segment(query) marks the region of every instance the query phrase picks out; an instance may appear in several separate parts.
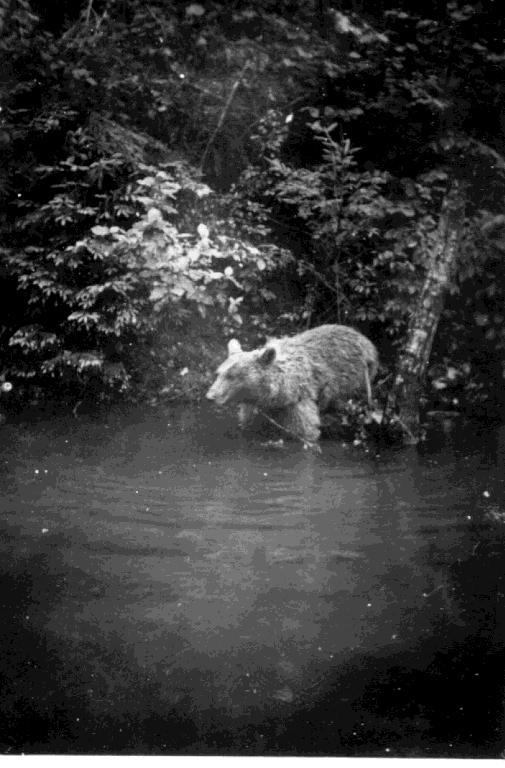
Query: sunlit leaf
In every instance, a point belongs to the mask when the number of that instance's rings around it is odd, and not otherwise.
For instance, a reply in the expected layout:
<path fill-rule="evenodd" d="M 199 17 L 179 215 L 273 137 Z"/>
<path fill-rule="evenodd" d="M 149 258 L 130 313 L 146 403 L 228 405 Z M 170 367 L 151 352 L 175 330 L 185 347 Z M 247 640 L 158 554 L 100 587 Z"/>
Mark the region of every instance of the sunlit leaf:
<path fill-rule="evenodd" d="M 197 3 L 193 3 L 185 7 L 185 12 L 187 16 L 200 17 L 205 13 L 205 8 L 201 5 Z"/>

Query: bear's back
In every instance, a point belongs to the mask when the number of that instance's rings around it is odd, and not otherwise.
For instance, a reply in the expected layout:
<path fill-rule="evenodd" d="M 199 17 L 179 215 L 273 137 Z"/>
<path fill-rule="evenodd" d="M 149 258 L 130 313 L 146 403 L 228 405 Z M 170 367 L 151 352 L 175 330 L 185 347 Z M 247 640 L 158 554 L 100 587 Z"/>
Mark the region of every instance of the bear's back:
<path fill-rule="evenodd" d="M 334 324 L 326 324 L 302 332 L 292 337 L 284 337 L 273 341 L 280 352 L 289 355 L 290 351 L 298 353 L 302 350 L 306 350 L 309 355 L 314 354 L 325 357 L 331 358 L 335 356 L 336 361 L 340 360 L 342 352 L 353 353 L 359 356 L 368 364 L 377 363 L 378 359 L 377 351 L 373 343 L 360 332 L 349 326 Z"/>
<path fill-rule="evenodd" d="M 312 390 L 318 393 L 317 398 L 321 404 L 332 401 L 346 399 L 366 390 L 366 374 L 371 382 L 376 374 L 378 366 L 378 356 L 376 348 L 370 340 L 358 331 L 348 326 L 333 324 L 326 324 L 303 332 L 292 337 L 287 337 L 273 341 L 278 352 L 279 362 L 283 365 L 284 371 L 294 376 L 299 380 L 310 381 Z"/>

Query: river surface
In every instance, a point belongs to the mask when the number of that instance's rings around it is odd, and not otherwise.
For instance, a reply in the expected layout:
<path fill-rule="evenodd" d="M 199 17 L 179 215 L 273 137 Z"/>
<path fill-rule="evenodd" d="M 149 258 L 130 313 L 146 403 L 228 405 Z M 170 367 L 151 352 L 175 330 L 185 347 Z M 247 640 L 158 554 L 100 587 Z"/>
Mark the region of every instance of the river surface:
<path fill-rule="evenodd" d="M 371 453 L 332 441 L 321 441 L 322 452 L 304 451 L 298 443 L 276 448 L 238 436 L 224 418 L 204 410 L 163 410 L 78 418 L 44 417 L 1 426 L 0 465 L 1 678 L 0 739 L 3 753 L 48 753 L 435 756 L 498 757 L 504 748 L 505 429 L 471 428 L 430 440 L 419 448 Z"/>

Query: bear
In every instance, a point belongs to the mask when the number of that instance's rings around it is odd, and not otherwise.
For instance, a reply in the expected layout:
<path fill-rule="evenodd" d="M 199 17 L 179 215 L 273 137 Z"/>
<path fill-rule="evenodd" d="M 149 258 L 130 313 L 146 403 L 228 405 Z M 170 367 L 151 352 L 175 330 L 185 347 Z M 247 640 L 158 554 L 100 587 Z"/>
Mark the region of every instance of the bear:
<path fill-rule="evenodd" d="M 359 331 L 345 325 L 325 324 L 292 336 L 269 340 L 263 347 L 245 352 L 236 338 L 228 342 L 228 358 L 218 367 L 216 379 L 206 394 L 206 398 L 221 406 L 230 403 L 237 403 L 239 407 L 239 425 L 244 428 L 258 411 L 279 426 L 288 436 L 298 438 L 307 443 L 314 443 L 320 438 L 321 414 L 336 408 L 355 395 L 365 395 L 371 405 L 371 384 L 378 370 L 378 353 L 373 343 Z"/>

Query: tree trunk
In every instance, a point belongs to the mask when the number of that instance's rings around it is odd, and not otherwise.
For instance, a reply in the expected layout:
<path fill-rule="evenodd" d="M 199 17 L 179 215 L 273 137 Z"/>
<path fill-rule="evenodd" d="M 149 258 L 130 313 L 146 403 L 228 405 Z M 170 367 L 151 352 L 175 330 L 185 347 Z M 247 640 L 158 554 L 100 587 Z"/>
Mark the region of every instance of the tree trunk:
<path fill-rule="evenodd" d="M 386 404 L 383 419 L 386 424 L 396 416 L 404 430 L 406 442 L 413 443 L 418 442 L 420 431 L 419 404 L 423 389 L 424 379 L 429 363 L 433 341 L 444 305 L 446 293 L 454 278 L 457 266 L 459 245 L 464 213 L 464 204 L 458 185 L 454 182 L 443 201 L 432 252 L 426 255 L 427 269 L 425 279 L 412 312 L 408 326 L 405 346 L 398 360 L 394 382 Z"/>

